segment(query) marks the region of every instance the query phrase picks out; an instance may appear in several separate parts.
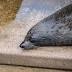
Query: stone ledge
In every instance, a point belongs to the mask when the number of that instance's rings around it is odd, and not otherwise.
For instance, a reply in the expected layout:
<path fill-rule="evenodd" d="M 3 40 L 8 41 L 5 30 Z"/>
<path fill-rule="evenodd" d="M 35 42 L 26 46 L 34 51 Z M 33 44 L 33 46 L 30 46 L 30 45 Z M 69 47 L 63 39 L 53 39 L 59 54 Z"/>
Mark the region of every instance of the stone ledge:
<path fill-rule="evenodd" d="M 30 51 L 26 50 L 28 51 L 25 50 L 17 49 L 17 51 L 15 50 L 15 52 L 12 52 L 14 49 L 13 50 L 11 49 L 8 50 L 8 48 L 5 52 L 4 50 L 4 54 L 2 50 L 2 53 L 0 50 L 0 63 L 3 64 L 9 64 L 20 65 L 29 66 L 42 67 L 51 68 L 66 69 L 72 69 L 72 47 L 50 47 L 48 48 L 39 48 L 36 50 L 28 50 Z"/>

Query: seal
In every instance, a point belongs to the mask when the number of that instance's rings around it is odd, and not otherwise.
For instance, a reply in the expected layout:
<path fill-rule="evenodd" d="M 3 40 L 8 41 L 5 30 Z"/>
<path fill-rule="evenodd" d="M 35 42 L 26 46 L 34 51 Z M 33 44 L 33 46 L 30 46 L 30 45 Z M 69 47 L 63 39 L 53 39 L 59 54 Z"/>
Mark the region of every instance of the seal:
<path fill-rule="evenodd" d="M 48 46 L 72 46 L 72 4 L 70 4 L 60 9 L 56 12 L 49 16 L 45 18 L 39 22 L 29 30 L 24 40 L 20 45 L 21 48 L 26 49 L 31 49 L 39 47 Z"/>

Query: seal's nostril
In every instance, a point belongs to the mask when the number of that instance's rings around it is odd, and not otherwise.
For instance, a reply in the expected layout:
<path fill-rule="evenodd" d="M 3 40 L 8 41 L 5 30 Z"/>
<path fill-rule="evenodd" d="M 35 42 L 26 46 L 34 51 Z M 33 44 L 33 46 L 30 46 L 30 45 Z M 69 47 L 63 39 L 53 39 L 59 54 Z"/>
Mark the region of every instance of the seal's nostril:
<path fill-rule="evenodd" d="M 26 47 L 22 44 L 20 44 L 21 49 L 22 48 L 24 48 Z"/>

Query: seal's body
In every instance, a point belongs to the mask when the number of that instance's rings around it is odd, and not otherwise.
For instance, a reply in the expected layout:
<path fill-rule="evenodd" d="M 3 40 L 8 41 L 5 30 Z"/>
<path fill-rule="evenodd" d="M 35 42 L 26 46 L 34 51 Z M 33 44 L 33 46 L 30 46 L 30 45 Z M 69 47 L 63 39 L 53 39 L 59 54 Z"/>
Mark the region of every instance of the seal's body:
<path fill-rule="evenodd" d="M 63 8 L 51 15 L 37 23 L 34 27 L 31 28 L 29 32 L 28 32 L 26 37 L 25 38 L 25 39 L 20 45 L 21 48 L 28 49 L 34 48 L 38 46 L 64 46 L 62 45 L 71 46 L 72 44 L 72 4 L 69 5 Z"/>

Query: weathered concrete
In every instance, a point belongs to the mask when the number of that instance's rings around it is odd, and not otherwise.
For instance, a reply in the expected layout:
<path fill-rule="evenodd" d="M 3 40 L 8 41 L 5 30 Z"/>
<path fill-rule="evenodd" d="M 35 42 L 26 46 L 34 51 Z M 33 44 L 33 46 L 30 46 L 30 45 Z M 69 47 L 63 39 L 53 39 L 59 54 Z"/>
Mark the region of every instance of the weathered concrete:
<path fill-rule="evenodd" d="M 0 65 L 0 71 L 3 72 L 72 72 L 72 71 L 60 70 L 47 69 L 37 68 L 24 67 L 18 66 L 12 66 L 4 65 Z"/>

